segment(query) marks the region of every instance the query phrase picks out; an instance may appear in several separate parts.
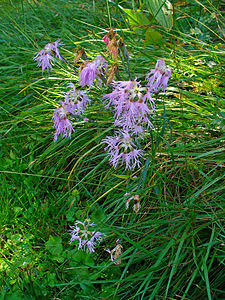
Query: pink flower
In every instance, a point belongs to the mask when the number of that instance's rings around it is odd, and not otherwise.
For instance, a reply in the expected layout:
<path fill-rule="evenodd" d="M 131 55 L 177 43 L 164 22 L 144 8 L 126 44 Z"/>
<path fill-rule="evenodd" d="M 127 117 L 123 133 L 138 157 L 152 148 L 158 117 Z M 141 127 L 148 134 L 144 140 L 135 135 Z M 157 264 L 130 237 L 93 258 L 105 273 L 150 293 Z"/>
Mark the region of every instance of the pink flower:
<path fill-rule="evenodd" d="M 154 91 L 152 92 L 158 92 L 161 88 L 165 93 L 165 91 L 167 87 L 168 81 L 172 73 L 172 70 L 166 67 L 166 65 L 164 59 L 160 59 L 159 61 L 158 59 L 154 70 L 153 68 L 148 75 L 147 74 L 146 80 L 148 80 L 148 84 L 147 84 L 150 90 Z"/>
<path fill-rule="evenodd" d="M 60 40 L 58 40 L 52 43 L 50 43 L 51 49 L 53 53 L 54 54 L 60 59 L 62 59 L 61 55 L 59 53 L 58 46 L 62 45 L 63 44 L 58 41 Z"/>
<path fill-rule="evenodd" d="M 34 60 L 38 62 L 38 67 L 42 67 L 42 71 L 43 73 L 45 69 L 50 70 L 48 69 L 52 69 L 52 66 L 55 59 L 54 56 L 59 57 L 57 58 L 62 59 L 61 55 L 59 53 L 58 46 L 62 44 L 58 42 L 60 41 L 56 41 L 52 43 L 48 43 L 40 52 L 38 52 L 34 58 Z"/>
<path fill-rule="evenodd" d="M 66 92 L 64 102 L 60 101 L 61 105 L 61 106 L 54 111 L 53 116 L 54 126 L 56 129 L 56 131 L 54 139 L 56 141 L 59 135 L 62 134 L 62 137 L 71 137 L 71 134 L 74 130 L 72 125 L 68 118 L 68 117 L 72 115 L 74 116 L 78 116 L 82 113 L 83 113 L 86 106 L 90 103 L 90 99 L 89 98 L 84 91 L 79 90 L 75 87 L 73 83 L 69 83 L 67 87 L 71 88 L 70 90 Z"/>
<path fill-rule="evenodd" d="M 74 130 L 72 125 L 68 118 L 68 116 L 70 113 L 70 107 L 68 104 L 64 103 L 62 103 L 61 107 L 57 108 L 54 112 L 53 115 L 54 127 L 56 128 L 56 132 L 54 136 L 54 140 L 56 141 L 59 135 L 62 134 L 62 137 L 71 137 L 71 134 Z"/>
<path fill-rule="evenodd" d="M 105 74 L 107 70 L 107 66 L 108 64 L 106 60 L 101 56 L 97 56 L 94 61 L 90 62 L 88 62 L 80 72 L 80 84 L 81 84 L 83 88 L 85 85 L 92 86 L 96 78 L 99 81 L 101 81 L 101 76 Z"/>
<path fill-rule="evenodd" d="M 154 101 L 151 96 L 150 90 L 146 87 L 142 87 L 139 82 L 135 81 L 123 81 L 113 82 L 114 88 L 113 92 L 109 94 L 104 95 L 103 98 L 109 100 L 109 103 L 105 106 L 107 107 L 111 105 L 113 106 L 115 113 L 115 125 L 121 127 L 125 130 L 130 130 L 136 133 L 143 133 L 143 125 L 147 127 L 153 127 L 153 126 L 150 120 L 154 115 L 155 105 Z M 150 104 L 151 109 L 147 106 Z"/>
<path fill-rule="evenodd" d="M 67 85 L 67 89 L 68 87 L 72 88 L 70 90 L 66 92 L 65 101 L 65 103 L 69 104 L 71 107 L 71 113 L 73 114 L 78 113 L 76 114 L 80 114 L 84 112 L 84 108 L 90 103 L 90 99 L 89 98 L 84 91 L 83 91 L 76 89 L 76 88 L 73 83 L 70 83 Z"/>
<path fill-rule="evenodd" d="M 106 138 L 102 140 L 102 142 L 108 144 L 105 149 L 110 156 L 109 160 L 110 164 L 112 164 L 115 169 L 119 163 L 121 164 L 125 164 L 125 169 L 127 169 L 134 170 L 137 166 L 139 169 L 141 164 L 139 158 L 143 157 L 143 152 L 141 149 L 137 149 L 135 148 L 136 146 L 132 140 L 131 136 L 127 132 L 123 131 L 125 132 L 119 131 L 117 136 L 111 137 L 106 137 Z"/>
<path fill-rule="evenodd" d="M 71 236 L 70 243 L 71 243 L 76 240 L 78 240 L 79 241 L 78 250 L 85 250 L 90 253 L 95 252 L 95 248 L 99 242 L 100 243 L 103 240 L 104 234 L 100 232 L 92 231 L 88 228 L 90 227 L 94 227 L 95 225 L 94 223 L 90 223 L 90 219 L 86 220 L 85 221 L 85 222 L 76 221 L 75 226 L 71 226 L 72 230 L 70 234 L 71 234 Z"/>

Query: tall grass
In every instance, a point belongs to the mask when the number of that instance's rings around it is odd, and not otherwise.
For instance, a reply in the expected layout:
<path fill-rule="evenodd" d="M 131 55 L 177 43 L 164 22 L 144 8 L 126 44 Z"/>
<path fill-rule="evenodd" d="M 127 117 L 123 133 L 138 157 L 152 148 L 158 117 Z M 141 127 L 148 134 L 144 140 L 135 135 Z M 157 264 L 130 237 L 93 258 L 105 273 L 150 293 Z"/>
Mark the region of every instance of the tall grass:
<path fill-rule="evenodd" d="M 3 80 L 1 91 L 1 158 L 1 255 L 0 259 L 1 277 L 1 297 L 20 299 L 185 299 L 221 299 L 225 298 L 224 287 L 224 211 L 225 207 L 224 174 L 225 159 L 224 152 L 225 101 L 224 96 L 224 16 L 221 5 L 217 2 L 188 0 L 188 4 L 174 2 L 174 29 L 168 33 L 157 27 L 163 35 L 162 44 L 143 46 L 144 31 L 134 32 L 121 6 L 128 8 L 137 8 L 139 2 L 106 1 L 32 1 L 2 1 L 1 31 L 2 49 L 1 67 Z M 122 168 L 114 169 L 109 165 L 101 140 L 113 131 L 112 114 L 105 111 L 100 95 L 110 90 L 96 88 L 93 93 L 92 102 L 85 115 L 91 122 L 77 121 L 71 139 L 62 139 L 53 143 L 52 113 L 62 98 L 66 85 L 71 81 L 78 82 L 78 72 L 63 62 L 55 66 L 53 72 L 43 75 L 32 60 L 35 53 L 47 43 L 61 38 L 64 44 L 62 52 L 66 59 L 72 63 L 77 46 L 83 46 L 90 60 L 104 50 L 103 36 L 109 29 L 111 24 L 123 38 L 130 55 L 131 74 L 141 80 L 160 56 L 164 57 L 173 70 L 172 79 L 165 95 L 159 94 L 157 101 L 157 112 L 154 122 L 154 129 L 148 133 L 148 139 L 145 145 L 145 160 L 142 169 L 126 173 Z M 97 250 L 95 255 L 79 251 L 76 246 L 70 245 L 68 231 L 75 220 L 89 217 L 107 237 Z M 118 238 L 122 239 L 123 252 L 121 265 L 113 265 L 105 249 L 113 249 Z M 125 208 L 126 193 L 141 195 L 141 209 L 138 214 Z M 127 76 L 121 65 L 121 76 L 125 81 Z"/>

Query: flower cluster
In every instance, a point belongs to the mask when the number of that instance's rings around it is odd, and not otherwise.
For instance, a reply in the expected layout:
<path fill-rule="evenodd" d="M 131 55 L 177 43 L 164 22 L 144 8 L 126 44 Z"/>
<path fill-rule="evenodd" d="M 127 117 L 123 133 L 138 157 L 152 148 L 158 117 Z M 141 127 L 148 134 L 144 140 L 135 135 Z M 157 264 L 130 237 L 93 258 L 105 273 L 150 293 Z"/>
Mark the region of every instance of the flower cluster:
<path fill-rule="evenodd" d="M 48 43 L 40 52 L 38 52 L 34 58 L 34 60 L 38 62 L 38 67 L 42 67 L 42 71 L 43 73 L 45 69 L 50 70 L 48 69 L 52 69 L 53 61 L 54 63 L 55 57 L 56 57 L 60 59 L 63 59 L 61 55 L 59 53 L 58 46 L 61 45 L 62 45 L 58 40 L 52 43 Z"/>
<path fill-rule="evenodd" d="M 109 156 L 109 161 L 115 169 L 119 165 L 125 165 L 125 169 L 133 170 L 137 167 L 140 168 L 144 152 L 137 146 L 138 138 L 144 139 L 146 133 L 153 128 L 152 120 L 155 114 L 155 102 L 153 94 L 161 91 L 165 92 L 172 70 L 166 66 L 164 59 L 159 59 L 154 67 L 146 77 L 147 85 L 141 85 L 141 82 L 136 79 L 127 81 L 113 81 L 114 76 L 120 77 L 119 70 L 118 55 L 124 58 L 127 65 L 126 69 L 130 77 L 129 64 L 129 56 L 122 38 L 115 32 L 112 29 L 102 38 L 107 47 L 108 52 L 115 61 L 108 71 L 108 63 L 103 56 L 97 56 L 94 60 L 89 61 L 83 48 L 78 50 L 74 59 L 75 65 L 82 56 L 85 61 L 80 67 L 79 72 L 79 84 L 83 87 L 88 87 L 89 90 L 95 84 L 101 87 L 103 82 L 112 89 L 108 94 L 102 95 L 105 102 L 105 108 L 111 108 L 114 113 L 114 124 L 118 129 L 114 136 L 107 136 L 102 142 L 108 145 L 105 148 Z M 53 116 L 54 126 L 56 130 L 54 139 L 57 140 L 60 134 L 63 137 L 70 137 L 74 129 L 70 118 L 80 116 L 84 111 L 86 106 L 90 101 L 85 92 L 76 88 L 73 83 L 69 83 L 67 87 L 71 89 L 66 92 L 64 101 L 60 101 L 61 106 L 54 111 Z M 42 71 L 51 69 L 56 57 L 63 60 L 68 63 L 59 53 L 58 47 L 62 44 L 58 40 L 52 43 L 48 43 L 33 59 L 38 62 L 38 66 L 42 66 Z M 138 206 L 134 209 L 138 210 Z"/>
<path fill-rule="evenodd" d="M 154 115 L 155 105 L 154 100 L 152 99 L 150 91 L 147 87 L 142 87 L 138 81 L 135 80 L 131 81 L 123 81 L 113 82 L 114 90 L 109 94 L 104 95 L 103 98 L 109 100 L 109 102 L 106 106 L 112 105 L 114 109 L 115 113 L 114 117 L 115 119 L 114 125 L 121 127 L 125 130 L 129 130 L 136 133 L 143 132 L 143 126 L 150 127 L 151 129 L 152 125 L 150 118 Z M 150 110 L 148 104 L 150 104 L 151 109 Z"/>
<path fill-rule="evenodd" d="M 67 103 L 71 105 L 72 111 L 79 115 L 84 112 L 85 106 L 90 103 L 90 99 L 89 98 L 84 91 L 78 90 L 73 83 L 69 83 L 67 86 L 67 88 L 71 88 L 70 90 L 66 92 L 65 101 Z"/>
<path fill-rule="evenodd" d="M 86 105 L 90 102 L 90 100 L 84 91 L 77 90 L 74 85 L 73 83 L 69 83 L 67 87 L 71 88 L 70 90 L 66 92 L 64 102 L 60 100 L 61 106 L 54 111 L 53 115 L 54 127 L 56 128 L 56 132 L 54 137 L 55 141 L 56 141 L 59 135 L 62 134 L 62 137 L 70 137 L 72 132 L 74 130 L 70 120 L 67 118 L 72 115 L 74 116 L 78 116 L 85 111 L 84 110 L 84 109 Z"/>
<path fill-rule="evenodd" d="M 159 92 L 161 88 L 164 92 L 165 90 L 169 79 L 172 73 L 171 69 L 167 68 L 164 59 L 158 60 L 154 69 L 150 71 L 146 78 L 148 80 L 147 87 L 142 87 L 140 83 L 136 79 L 131 81 L 116 81 L 112 82 L 113 90 L 110 94 L 103 95 L 103 99 L 109 100 L 105 107 L 113 106 L 114 114 L 114 125 L 119 127 L 123 130 L 121 133 L 123 137 L 116 136 L 114 137 L 108 137 L 102 141 L 108 144 L 108 145 L 105 149 L 110 156 L 109 162 L 116 168 L 118 164 L 118 162 L 125 163 L 127 169 L 134 170 L 135 166 L 140 167 L 140 162 L 139 157 L 143 157 L 143 151 L 139 149 L 134 148 L 134 144 L 131 137 L 135 134 L 140 137 L 143 137 L 145 130 L 153 127 L 151 120 L 154 116 L 155 108 L 155 102 L 151 95 L 155 92 Z M 108 41 L 108 36 L 104 36 L 104 40 L 107 45 Z M 138 205 L 134 207 L 137 211 L 139 206 Z M 129 144 L 128 148 L 123 146 Z"/>
<path fill-rule="evenodd" d="M 84 221 L 86 222 L 76 221 L 75 226 L 71 226 L 72 229 L 70 243 L 71 243 L 76 240 L 78 240 L 79 244 L 78 246 L 78 250 L 83 250 L 90 253 L 95 252 L 95 249 L 98 243 L 102 241 L 105 234 L 98 231 L 92 231 L 88 228 L 90 227 L 94 227 L 95 225 L 94 223 L 90 223 L 90 219 L 86 220 Z"/>
<path fill-rule="evenodd" d="M 70 243 L 75 242 L 73 241 L 78 241 L 78 250 L 85 251 L 88 253 L 94 253 L 96 249 L 96 247 L 103 239 L 106 235 L 104 233 L 90 229 L 95 226 L 95 224 L 90 222 L 90 219 L 87 219 L 83 222 L 77 220 L 75 223 L 75 226 L 70 226 L 72 230 L 70 230 L 71 240 L 70 238 Z M 121 239 L 119 238 L 116 242 L 116 247 L 111 250 L 109 249 L 105 249 L 105 251 L 109 253 L 111 258 L 111 260 L 115 265 L 121 264 L 121 261 L 120 256 L 122 255 L 123 251 L 123 247 L 121 244 Z"/>
<path fill-rule="evenodd" d="M 109 163 L 115 168 L 122 165 L 128 170 L 134 171 L 135 168 L 140 168 L 144 153 L 137 140 L 144 138 L 147 131 L 151 130 L 153 126 L 152 121 L 154 117 L 156 106 L 153 94 L 161 91 L 165 92 L 172 70 L 166 66 L 164 59 L 159 59 L 154 67 L 146 77 L 147 84 L 144 85 L 136 79 L 127 81 L 121 81 L 119 72 L 120 66 L 117 58 L 120 57 L 130 77 L 129 64 L 129 56 L 123 40 L 112 29 L 103 38 L 109 53 L 113 59 L 113 63 L 107 72 L 108 63 L 103 56 L 97 56 L 93 61 L 89 61 L 83 48 L 78 50 L 74 58 L 74 64 L 77 64 L 81 57 L 86 61 L 80 66 L 79 73 L 79 86 L 86 87 L 89 92 L 93 85 L 102 86 L 102 81 L 111 89 L 109 93 L 102 95 L 104 100 L 105 108 L 111 108 L 114 114 L 114 125 L 116 129 L 114 136 L 108 136 L 101 142 L 106 144 L 105 149 L 109 157 Z M 64 95 L 64 100 L 59 102 L 60 106 L 54 110 L 53 117 L 54 126 L 56 130 L 54 140 L 56 141 L 60 135 L 63 137 L 70 137 L 74 130 L 71 118 L 80 118 L 84 111 L 90 100 L 85 91 L 78 88 L 71 81 L 67 86 L 67 91 Z M 71 236 L 70 243 L 77 241 L 78 250 L 86 251 L 88 253 L 94 253 L 97 245 L 101 242 L 106 235 L 99 231 L 94 230 L 95 224 L 86 219 L 84 222 L 76 221 L 74 226 L 71 226 L 70 232 Z M 67 60 L 60 55 L 58 47 L 62 45 L 59 40 L 52 43 L 48 43 L 42 50 L 35 55 L 34 59 L 42 69 L 42 72 L 51 69 L 56 58 L 63 60 L 68 64 Z M 115 264 L 121 264 L 121 256 L 123 252 L 123 247 L 119 238 L 115 246 L 105 250 L 110 254 L 111 261 Z M 126 192 L 126 211 L 132 202 L 133 210 L 137 214 L 141 208 L 141 203 L 140 195 L 131 195 Z M 90 119 L 82 117 L 84 122 L 90 122 Z M 112 81 L 115 76 L 118 81 Z"/>
<path fill-rule="evenodd" d="M 136 79 L 132 81 L 114 81 L 112 84 L 114 88 L 112 92 L 103 96 L 103 99 L 109 100 L 108 104 L 106 104 L 106 107 L 112 106 L 115 113 L 114 116 L 114 125 L 122 128 L 120 136 L 108 137 L 102 141 L 108 144 L 108 145 L 105 149 L 110 156 L 109 162 L 115 167 L 118 165 L 118 162 L 125 163 L 127 169 L 133 170 L 137 167 L 140 167 L 140 159 L 143 155 L 143 150 L 137 149 L 132 139 L 132 135 L 136 134 L 142 137 L 145 129 L 152 128 L 151 118 L 154 116 L 155 104 L 150 91 L 149 87 L 142 87 Z"/>
<path fill-rule="evenodd" d="M 80 72 L 80 83 L 82 86 L 83 88 L 86 84 L 87 85 L 90 87 L 91 87 L 96 79 L 97 79 L 98 85 L 101 81 L 101 77 L 105 75 L 106 73 L 108 64 L 106 60 L 101 56 L 97 56 L 94 61 L 88 62 L 87 62 L 81 67 Z"/>

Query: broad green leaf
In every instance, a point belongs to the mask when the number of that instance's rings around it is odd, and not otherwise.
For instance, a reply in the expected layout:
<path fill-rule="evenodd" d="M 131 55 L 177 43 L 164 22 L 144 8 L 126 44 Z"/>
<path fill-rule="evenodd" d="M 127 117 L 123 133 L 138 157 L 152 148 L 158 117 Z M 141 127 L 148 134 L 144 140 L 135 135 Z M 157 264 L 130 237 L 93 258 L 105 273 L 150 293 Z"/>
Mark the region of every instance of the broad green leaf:
<path fill-rule="evenodd" d="M 162 35 L 158 32 L 154 30 L 150 29 L 148 30 L 147 30 L 145 34 L 145 38 L 144 45 L 147 46 L 153 44 L 157 44 L 161 41 L 162 37 Z"/>
<path fill-rule="evenodd" d="M 120 299 L 119 297 L 115 295 L 115 285 L 110 285 L 102 284 L 102 291 L 100 295 L 101 297 L 102 298 L 104 299 L 105 298 L 106 300 L 109 295 L 114 295 L 112 299 L 115 300 Z"/>
<path fill-rule="evenodd" d="M 62 244 L 62 238 L 60 237 L 54 236 L 56 237 L 50 236 L 48 241 L 45 244 L 46 248 L 53 256 L 57 256 L 60 255 L 63 249 Z"/>
<path fill-rule="evenodd" d="M 127 21 L 130 25 L 134 31 L 138 31 L 142 28 L 146 28 L 150 23 L 151 20 L 146 17 L 144 13 L 140 10 L 135 11 L 131 9 L 123 9 L 123 10 L 127 15 Z"/>
<path fill-rule="evenodd" d="M 48 284 L 47 282 L 48 286 L 50 286 L 52 288 L 57 284 L 57 280 L 56 275 L 55 273 L 47 273 L 47 280 Z"/>
<path fill-rule="evenodd" d="M 99 207 L 98 207 L 97 203 L 96 206 L 94 208 L 93 212 L 91 214 L 91 219 L 95 224 L 99 224 L 103 222 L 105 218 L 106 217 L 103 209 Z"/>
<path fill-rule="evenodd" d="M 169 30 L 172 28 L 173 24 L 173 8 L 171 3 L 167 0 L 145 0 L 146 5 L 150 12 L 155 18 L 158 21 L 160 25 Z"/>
<path fill-rule="evenodd" d="M 84 265 L 89 267 L 93 267 L 95 264 L 94 259 L 93 261 L 92 255 L 91 253 L 87 253 L 86 251 L 77 250 L 77 248 L 70 251 L 69 251 L 68 255 L 69 259 L 69 263 L 70 265 L 76 267 L 74 266 Z M 76 270 L 79 272 L 80 272 L 80 269 Z"/>

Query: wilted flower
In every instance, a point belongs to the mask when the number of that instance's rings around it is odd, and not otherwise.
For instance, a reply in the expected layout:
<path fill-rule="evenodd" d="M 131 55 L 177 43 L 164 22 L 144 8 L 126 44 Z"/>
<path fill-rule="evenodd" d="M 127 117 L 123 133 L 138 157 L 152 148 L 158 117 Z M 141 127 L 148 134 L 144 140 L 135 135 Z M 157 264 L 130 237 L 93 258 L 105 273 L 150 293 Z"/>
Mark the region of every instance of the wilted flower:
<path fill-rule="evenodd" d="M 112 93 L 107 94 L 103 96 L 104 99 L 108 99 L 109 103 L 105 106 L 113 105 L 115 112 L 115 125 L 121 127 L 126 130 L 130 130 L 136 133 L 140 133 L 143 132 L 143 125 L 151 128 L 152 126 L 150 119 L 154 114 L 155 106 L 154 100 L 152 99 L 150 91 L 147 87 L 143 87 L 135 80 L 131 81 L 123 81 L 113 82 L 114 89 Z M 151 111 L 148 106 L 147 103 L 150 103 Z"/>
<path fill-rule="evenodd" d="M 129 208 L 129 204 L 132 199 L 134 204 L 133 206 L 133 209 L 135 213 L 139 213 L 137 212 L 139 211 L 141 207 L 140 202 L 140 197 L 139 195 L 135 195 L 131 197 L 126 201 L 126 210 Z M 126 193 L 125 196 L 129 195 L 129 193 Z"/>
<path fill-rule="evenodd" d="M 143 156 L 143 151 L 140 149 L 136 149 L 136 146 L 132 140 L 132 138 L 128 132 L 124 131 L 125 132 L 119 131 L 117 136 L 111 137 L 109 136 L 102 140 L 102 142 L 108 144 L 106 148 L 105 147 L 105 151 L 107 151 L 110 156 L 109 161 L 113 166 L 115 169 L 119 163 L 124 164 L 124 162 L 126 166 L 125 169 L 128 169 L 133 170 L 137 167 L 140 167 L 141 164 L 139 158 Z"/>
<path fill-rule="evenodd" d="M 148 75 L 147 74 L 146 80 L 148 80 L 148 86 L 153 92 L 157 92 L 162 88 L 163 92 L 164 90 L 164 93 L 167 87 L 168 81 L 172 73 L 172 70 L 166 67 L 166 65 L 164 59 L 158 59 L 154 70 L 153 68 Z"/>
<path fill-rule="evenodd" d="M 101 76 L 102 76 L 106 73 L 108 64 L 106 60 L 101 56 L 97 56 L 94 61 L 86 63 L 81 69 L 80 72 L 80 84 L 84 87 L 85 85 L 92 86 L 95 80 L 96 79 L 101 80 Z"/>
<path fill-rule="evenodd" d="M 119 257 L 123 252 L 123 246 L 121 244 L 121 239 L 119 239 L 116 241 L 116 245 L 117 244 L 115 248 L 111 250 L 109 249 L 105 249 L 106 252 L 110 253 L 111 258 L 111 262 L 112 260 L 116 265 L 121 264 L 121 259 L 118 259 Z"/>
<path fill-rule="evenodd" d="M 115 33 L 112 31 L 114 30 L 110 30 L 102 39 L 105 43 L 107 47 L 110 42 L 110 37 L 109 39 L 110 34 L 113 34 L 114 33 L 115 36 Z"/>
<path fill-rule="evenodd" d="M 109 70 L 107 72 L 108 78 L 106 84 L 107 85 L 112 82 L 114 77 L 118 70 L 118 66 L 117 64 L 113 64 Z"/>
<path fill-rule="evenodd" d="M 72 228 L 71 235 L 72 236 L 70 242 L 71 243 L 75 240 L 79 240 L 78 250 L 85 250 L 88 252 L 95 252 L 95 248 L 98 243 L 102 241 L 105 234 L 102 233 L 97 231 L 93 231 L 89 230 L 89 227 L 94 227 L 95 225 L 94 223 L 90 223 L 89 219 L 83 222 L 77 221 L 76 220 L 75 226 L 69 226 Z"/>
<path fill-rule="evenodd" d="M 85 57 L 86 53 L 85 55 L 85 52 L 83 48 L 79 49 L 78 48 L 74 57 L 74 64 L 78 64 L 77 63 L 81 57 Z"/>
<path fill-rule="evenodd" d="M 59 53 L 58 46 L 60 45 L 59 40 L 52 43 L 49 43 L 39 52 L 37 54 L 34 58 L 34 60 L 38 62 L 38 67 L 42 66 L 42 71 L 43 73 L 46 68 L 47 70 L 52 69 L 53 61 L 55 60 L 54 56 L 58 57 L 59 59 L 63 59 Z"/>
<path fill-rule="evenodd" d="M 119 36 L 111 29 L 103 38 L 103 40 L 105 43 L 109 52 L 110 53 L 111 53 L 113 58 L 116 59 L 118 55 L 119 47 L 123 44 L 122 39 L 120 36 L 117 40 L 117 36 Z M 110 38 L 111 36 L 111 40 Z"/>

